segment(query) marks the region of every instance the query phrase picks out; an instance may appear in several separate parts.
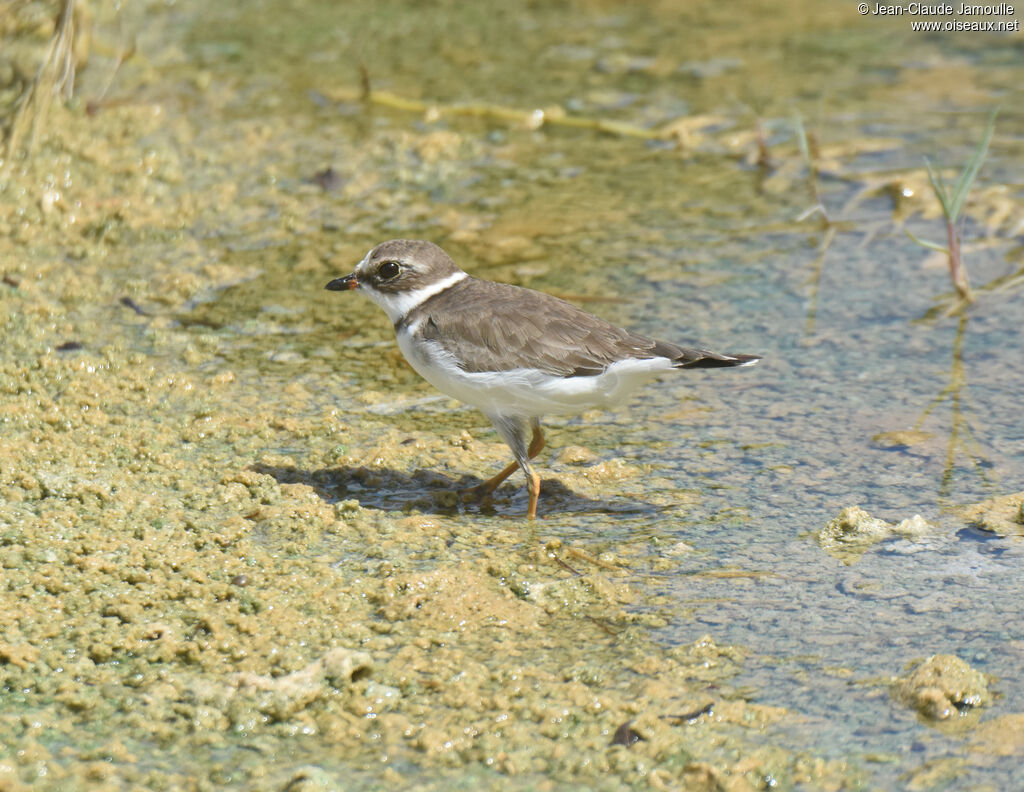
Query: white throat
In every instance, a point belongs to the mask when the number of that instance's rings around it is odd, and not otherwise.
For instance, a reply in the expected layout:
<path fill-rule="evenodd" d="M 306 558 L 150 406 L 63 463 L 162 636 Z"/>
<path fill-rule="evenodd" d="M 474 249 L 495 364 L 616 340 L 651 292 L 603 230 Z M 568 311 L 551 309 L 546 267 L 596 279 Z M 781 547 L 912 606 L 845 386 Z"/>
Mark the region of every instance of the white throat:
<path fill-rule="evenodd" d="M 465 272 L 459 271 L 436 282 L 413 290 L 385 293 L 368 286 L 363 286 L 358 289 L 385 311 L 392 323 L 397 323 L 409 312 L 431 297 L 447 289 L 467 277 Z"/>

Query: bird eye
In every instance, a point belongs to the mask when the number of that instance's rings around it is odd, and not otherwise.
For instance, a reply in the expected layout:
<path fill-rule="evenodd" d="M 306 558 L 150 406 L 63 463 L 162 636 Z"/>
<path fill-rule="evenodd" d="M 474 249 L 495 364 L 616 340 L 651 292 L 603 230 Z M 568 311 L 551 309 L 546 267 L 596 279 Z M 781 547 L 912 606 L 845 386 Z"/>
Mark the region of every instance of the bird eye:
<path fill-rule="evenodd" d="M 382 281 L 389 281 L 398 277 L 401 272 L 401 267 L 396 261 L 384 261 L 379 267 L 377 271 L 378 278 Z"/>

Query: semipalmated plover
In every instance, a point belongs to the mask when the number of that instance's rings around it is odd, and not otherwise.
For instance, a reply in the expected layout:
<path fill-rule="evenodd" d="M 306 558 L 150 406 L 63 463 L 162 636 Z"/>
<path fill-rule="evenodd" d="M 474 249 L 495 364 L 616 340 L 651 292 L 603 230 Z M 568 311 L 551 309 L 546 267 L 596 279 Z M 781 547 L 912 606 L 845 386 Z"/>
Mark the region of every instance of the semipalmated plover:
<path fill-rule="evenodd" d="M 441 248 L 427 241 L 391 240 L 374 247 L 349 275 L 329 281 L 325 289 L 336 291 L 358 290 L 380 306 L 392 321 L 400 349 L 411 366 L 437 389 L 482 411 L 512 450 L 515 461 L 490 479 L 471 490 L 477 495 L 490 495 L 519 465 L 526 477 L 529 496 L 527 518 L 535 518 L 541 480 L 530 462 L 545 446 L 539 420 L 543 415 L 575 413 L 620 402 L 638 385 L 674 369 L 733 367 L 755 364 L 759 355 L 726 355 L 654 340 L 618 327 L 559 298 L 522 287 L 473 278 L 460 269 Z"/>

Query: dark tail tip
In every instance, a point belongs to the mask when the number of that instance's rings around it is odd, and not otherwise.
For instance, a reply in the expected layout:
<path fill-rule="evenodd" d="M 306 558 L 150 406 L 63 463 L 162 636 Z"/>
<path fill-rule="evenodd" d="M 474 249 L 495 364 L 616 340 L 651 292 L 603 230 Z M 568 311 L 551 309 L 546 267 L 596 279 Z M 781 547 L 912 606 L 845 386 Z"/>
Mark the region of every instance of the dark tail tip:
<path fill-rule="evenodd" d="M 741 354 L 731 355 L 722 355 L 706 352 L 696 359 L 680 359 L 677 363 L 677 368 L 706 368 L 737 367 L 754 365 L 757 361 L 761 360 L 761 356 Z"/>

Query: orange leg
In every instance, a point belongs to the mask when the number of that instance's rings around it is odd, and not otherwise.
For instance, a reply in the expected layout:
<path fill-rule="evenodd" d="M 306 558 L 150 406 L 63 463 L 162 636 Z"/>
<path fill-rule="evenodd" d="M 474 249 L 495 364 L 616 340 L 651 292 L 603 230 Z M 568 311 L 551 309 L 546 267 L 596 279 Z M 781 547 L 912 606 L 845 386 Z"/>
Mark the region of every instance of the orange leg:
<path fill-rule="evenodd" d="M 531 467 L 527 476 L 527 483 L 529 495 L 527 518 L 531 520 L 535 519 L 540 489 L 541 480 L 539 475 Z"/>
<path fill-rule="evenodd" d="M 513 473 L 522 465 L 516 460 L 508 465 L 493 477 L 482 483 L 464 491 L 465 495 L 477 498 L 489 496 Z M 529 471 L 524 470 L 527 476 L 528 491 L 530 496 L 527 516 L 531 519 L 535 518 L 537 502 L 540 489 L 540 477 L 531 467 Z M 528 458 L 532 460 L 545 446 L 545 440 L 539 423 L 533 423 L 531 441 L 527 450 Z"/>

